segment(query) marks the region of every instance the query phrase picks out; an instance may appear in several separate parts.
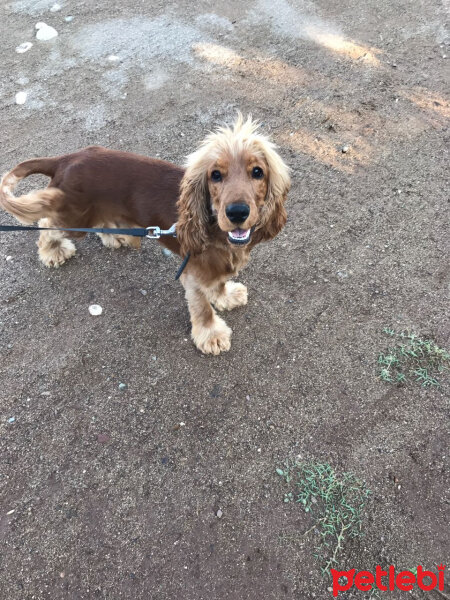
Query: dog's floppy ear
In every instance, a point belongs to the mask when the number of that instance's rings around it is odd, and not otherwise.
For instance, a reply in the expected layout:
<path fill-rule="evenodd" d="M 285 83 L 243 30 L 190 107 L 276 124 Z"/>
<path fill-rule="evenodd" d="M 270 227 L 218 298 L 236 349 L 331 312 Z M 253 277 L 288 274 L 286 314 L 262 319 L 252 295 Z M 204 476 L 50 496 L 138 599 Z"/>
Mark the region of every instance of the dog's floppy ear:
<path fill-rule="evenodd" d="M 178 214 L 177 229 L 177 238 L 180 244 L 181 250 L 181 255 L 185 256 L 188 252 L 192 255 L 198 254 L 202 252 L 206 245 L 208 234 L 207 229 L 209 218 L 207 197 L 208 193 L 207 189 L 205 173 L 201 169 L 190 166 L 186 171 L 181 183 L 180 190 L 180 197 L 177 203 Z"/>
<path fill-rule="evenodd" d="M 260 225 L 254 235 L 257 241 L 267 241 L 272 239 L 279 233 L 286 223 L 287 219 L 287 213 L 284 205 L 291 183 L 288 166 L 284 162 L 275 149 L 275 145 L 262 136 L 258 136 L 258 148 L 262 153 L 268 166 L 268 187 L 264 207 L 261 214 Z"/>

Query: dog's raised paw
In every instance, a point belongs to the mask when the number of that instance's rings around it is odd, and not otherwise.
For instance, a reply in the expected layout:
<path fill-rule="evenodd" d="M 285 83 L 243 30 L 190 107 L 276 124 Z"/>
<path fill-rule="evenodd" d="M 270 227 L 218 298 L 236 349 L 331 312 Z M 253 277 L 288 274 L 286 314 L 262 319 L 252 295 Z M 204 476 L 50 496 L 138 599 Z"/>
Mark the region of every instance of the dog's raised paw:
<path fill-rule="evenodd" d="M 237 307 L 246 305 L 248 300 L 248 293 L 247 288 L 244 284 L 229 281 L 225 285 L 225 293 L 217 297 L 214 303 L 218 311 L 231 310 Z"/>

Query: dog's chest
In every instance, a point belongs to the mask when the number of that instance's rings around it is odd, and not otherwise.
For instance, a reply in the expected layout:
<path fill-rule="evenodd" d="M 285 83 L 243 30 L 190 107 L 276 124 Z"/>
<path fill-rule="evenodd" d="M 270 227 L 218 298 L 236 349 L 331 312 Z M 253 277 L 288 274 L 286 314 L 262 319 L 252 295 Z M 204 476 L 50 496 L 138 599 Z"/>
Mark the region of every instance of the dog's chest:
<path fill-rule="evenodd" d="M 230 252 L 226 267 L 228 275 L 232 277 L 238 274 L 240 270 L 246 266 L 249 259 L 249 255 L 248 251 L 242 250 L 238 252 Z"/>

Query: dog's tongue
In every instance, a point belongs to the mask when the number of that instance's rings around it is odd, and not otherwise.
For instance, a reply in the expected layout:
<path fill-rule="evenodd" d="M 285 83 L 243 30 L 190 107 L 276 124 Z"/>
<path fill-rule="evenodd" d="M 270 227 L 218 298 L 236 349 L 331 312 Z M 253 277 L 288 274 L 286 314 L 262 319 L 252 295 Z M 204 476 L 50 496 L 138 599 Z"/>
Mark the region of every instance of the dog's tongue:
<path fill-rule="evenodd" d="M 247 235 L 247 230 L 239 229 L 241 228 L 237 228 L 231 232 L 234 238 L 245 238 Z"/>

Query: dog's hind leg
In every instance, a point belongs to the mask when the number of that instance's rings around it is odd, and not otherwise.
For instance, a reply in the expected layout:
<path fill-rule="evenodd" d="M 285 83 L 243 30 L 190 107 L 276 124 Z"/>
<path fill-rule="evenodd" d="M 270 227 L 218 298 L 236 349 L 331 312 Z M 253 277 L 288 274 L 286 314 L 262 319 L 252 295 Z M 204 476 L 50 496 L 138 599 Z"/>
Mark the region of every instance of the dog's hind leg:
<path fill-rule="evenodd" d="M 60 266 L 75 254 L 76 250 L 74 243 L 66 237 L 65 232 L 54 230 L 56 231 L 41 231 L 39 240 L 37 244 L 39 248 L 38 252 L 41 261 L 45 266 L 58 268 Z M 42 218 L 38 223 L 40 227 L 53 227 L 54 225 L 49 218 Z"/>
<path fill-rule="evenodd" d="M 139 237 L 125 235 L 103 234 L 98 234 L 104 246 L 110 248 L 117 249 L 122 246 L 137 249 L 141 249 L 141 238 Z M 114 225 L 105 225 L 104 227 L 114 228 Z"/>

